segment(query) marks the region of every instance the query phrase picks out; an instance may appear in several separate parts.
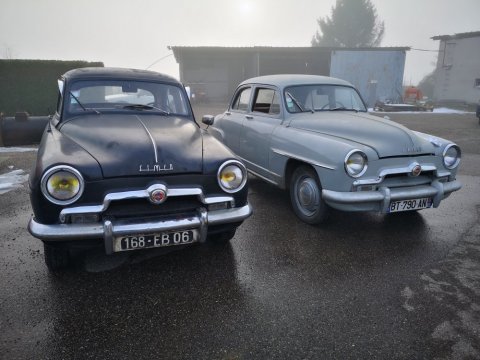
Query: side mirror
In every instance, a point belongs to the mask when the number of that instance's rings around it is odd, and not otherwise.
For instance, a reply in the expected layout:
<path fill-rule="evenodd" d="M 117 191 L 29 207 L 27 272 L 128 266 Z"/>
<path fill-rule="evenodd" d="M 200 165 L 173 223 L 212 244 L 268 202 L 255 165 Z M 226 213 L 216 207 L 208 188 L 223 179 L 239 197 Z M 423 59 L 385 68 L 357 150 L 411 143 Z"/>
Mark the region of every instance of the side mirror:
<path fill-rule="evenodd" d="M 202 123 L 203 123 L 208 126 L 209 126 L 213 125 L 214 121 L 214 116 L 210 115 L 204 115 L 202 118 Z"/>

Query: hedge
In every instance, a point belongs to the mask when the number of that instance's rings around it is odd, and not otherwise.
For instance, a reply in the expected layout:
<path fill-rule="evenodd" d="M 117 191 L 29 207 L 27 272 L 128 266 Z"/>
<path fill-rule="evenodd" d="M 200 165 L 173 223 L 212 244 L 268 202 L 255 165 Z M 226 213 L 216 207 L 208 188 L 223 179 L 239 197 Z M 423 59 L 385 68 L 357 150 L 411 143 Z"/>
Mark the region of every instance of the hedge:
<path fill-rule="evenodd" d="M 99 62 L 73 61 L 41 60 L 6 60 L 0 59 L 0 112 L 5 116 L 14 116 L 17 111 L 25 111 L 32 115 L 40 116 L 52 114 L 55 110 L 57 99 L 58 90 L 57 83 L 59 76 L 71 69 L 83 67 L 98 66 L 103 67 L 103 63 Z"/>

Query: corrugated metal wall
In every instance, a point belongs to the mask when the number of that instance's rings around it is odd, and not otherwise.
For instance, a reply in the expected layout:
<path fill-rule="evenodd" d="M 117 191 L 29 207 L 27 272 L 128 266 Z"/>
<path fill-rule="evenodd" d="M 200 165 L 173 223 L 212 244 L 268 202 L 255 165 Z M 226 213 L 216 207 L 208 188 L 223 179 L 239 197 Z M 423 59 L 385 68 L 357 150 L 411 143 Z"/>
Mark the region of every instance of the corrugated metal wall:
<path fill-rule="evenodd" d="M 369 107 L 373 107 L 377 100 L 383 101 L 388 100 L 395 103 L 402 102 L 404 68 L 406 55 L 405 51 L 394 50 L 392 51 L 387 50 L 383 51 L 356 50 L 352 51 L 348 50 L 334 50 L 331 55 L 331 59 L 330 76 L 346 80 L 352 83 L 360 92 L 363 98 Z"/>
<path fill-rule="evenodd" d="M 446 40 L 440 41 L 440 48 L 436 71 L 436 76 L 434 92 L 434 99 L 441 102 L 458 101 L 469 103 L 477 103 L 480 98 L 480 36 L 475 37 Z"/>

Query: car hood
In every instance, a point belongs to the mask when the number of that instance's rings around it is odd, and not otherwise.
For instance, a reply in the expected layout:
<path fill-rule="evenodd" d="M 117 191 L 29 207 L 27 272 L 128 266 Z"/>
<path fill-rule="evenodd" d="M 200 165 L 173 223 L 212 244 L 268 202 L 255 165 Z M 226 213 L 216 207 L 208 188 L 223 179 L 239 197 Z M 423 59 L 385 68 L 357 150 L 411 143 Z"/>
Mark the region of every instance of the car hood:
<path fill-rule="evenodd" d="M 124 176 L 165 174 L 201 173 L 203 169 L 202 134 L 200 128 L 190 119 L 158 115 L 96 114 L 76 117 L 60 125 L 60 130 L 63 135 L 68 137 L 94 157 L 101 167 L 105 178 Z"/>
<path fill-rule="evenodd" d="M 417 135 L 412 131 L 405 127 L 392 121 L 384 119 L 364 113 L 359 113 L 343 111 L 336 112 L 322 112 L 297 114 L 297 116 L 291 120 L 290 126 L 299 129 L 316 132 L 340 138 L 367 146 L 375 150 L 380 158 L 398 156 L 428 154 L 436 153 L 433 144 Z"/>

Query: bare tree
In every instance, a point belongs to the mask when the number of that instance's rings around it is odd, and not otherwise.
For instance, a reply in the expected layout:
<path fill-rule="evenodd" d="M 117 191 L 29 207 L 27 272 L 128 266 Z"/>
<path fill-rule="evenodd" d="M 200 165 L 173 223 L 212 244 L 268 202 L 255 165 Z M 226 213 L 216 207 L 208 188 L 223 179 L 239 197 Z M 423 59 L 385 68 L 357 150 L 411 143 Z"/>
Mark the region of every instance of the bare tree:
<path fill-rule="evenodd" d="M 332 9 L 331 17 L 319 18 L 317 21 L 320 28 L 313 37 L 311 41 L 312 46 L 357 47 L 372 47 L 379 46 L 383 38 L 385 31 L 385 26 L 383 21 L 379 21 L 375 7 L 370 0 L 337 0 L 336 4 Z"/>

